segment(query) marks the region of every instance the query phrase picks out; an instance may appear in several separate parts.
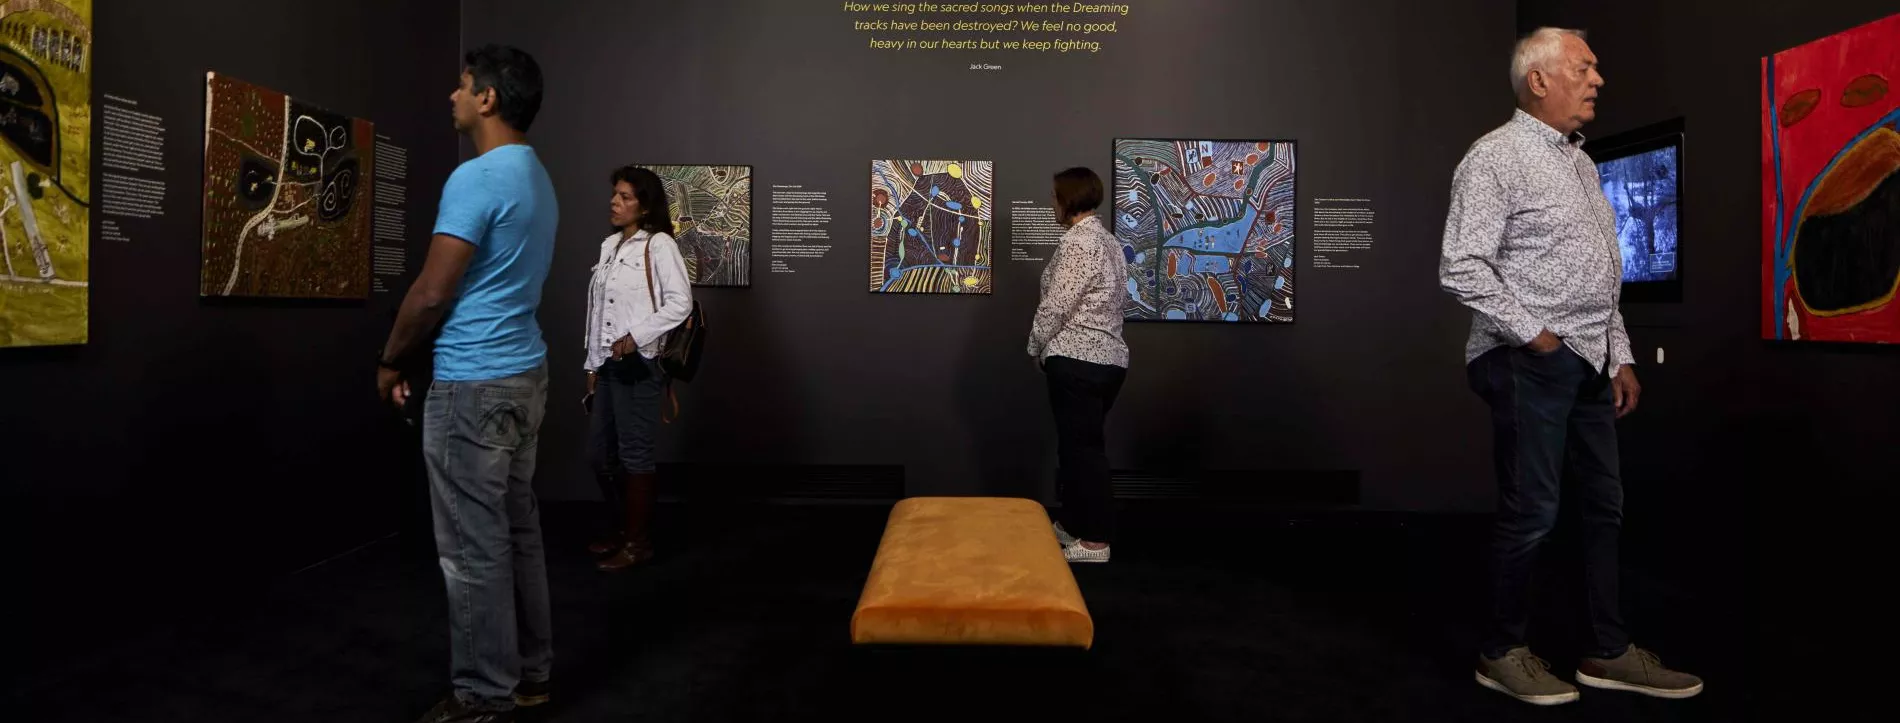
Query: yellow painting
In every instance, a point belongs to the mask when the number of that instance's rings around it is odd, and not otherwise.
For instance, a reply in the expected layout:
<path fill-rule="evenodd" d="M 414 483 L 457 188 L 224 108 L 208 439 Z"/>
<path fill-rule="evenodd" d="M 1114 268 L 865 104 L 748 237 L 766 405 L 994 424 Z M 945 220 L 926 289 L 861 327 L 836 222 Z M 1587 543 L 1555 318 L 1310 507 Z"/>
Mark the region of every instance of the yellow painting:
<path fill-rule="evenodd" d="M 91 86 L 92 49 L 90 0 L 0 0 L 0 260 L 0 347 L 84 344 L 88 337 Z"/>

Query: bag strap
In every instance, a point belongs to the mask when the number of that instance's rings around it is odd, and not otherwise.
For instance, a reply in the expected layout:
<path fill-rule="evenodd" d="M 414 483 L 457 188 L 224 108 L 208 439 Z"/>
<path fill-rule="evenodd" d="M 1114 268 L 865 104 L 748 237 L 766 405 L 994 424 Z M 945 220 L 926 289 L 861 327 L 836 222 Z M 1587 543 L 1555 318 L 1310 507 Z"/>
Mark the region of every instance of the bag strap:
<path fill-rule="evenodd" d="M 653 291 L 654 285 L 652 268 L 651 249 L 655 236 L 650 234 L 643 249 L 644 257 L 644 268 L 649 298 L 653 313 L 657 314 L 659 308 Z"/>
<path fill-rule="evenodd" d="M 680 417 L 680 405 L 673 387 L 673 379 L 669 376 L 666 381 L 665 392 L 665 398 L 672 408 L 669 416 L 663 404 L 661 418 L 664 424 L 670 424 Z"/>
<path fill-rule="evenodd" d="M 665 399 L 671 407 L 670 415 L 663 404 L 661 417 L 664 424 L 670 424 L 679 417 L 680 405 L 673 387 L 673 380 L 670 376 L 666 378 Z M 658 307 L 654 292 L 651 251 L 654 236 L 650 235 L 644 249 L 645 257 L 645 269 L 647 281 L 647 289 L 652 310 L 657 314 Z"/>

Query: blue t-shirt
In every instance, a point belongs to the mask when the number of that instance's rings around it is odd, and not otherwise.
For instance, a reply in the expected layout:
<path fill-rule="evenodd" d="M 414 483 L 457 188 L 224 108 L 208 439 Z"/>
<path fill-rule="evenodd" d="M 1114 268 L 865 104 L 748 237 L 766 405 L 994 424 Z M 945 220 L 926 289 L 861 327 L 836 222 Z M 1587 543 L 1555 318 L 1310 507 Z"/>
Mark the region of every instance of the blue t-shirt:
<path fill-rule="evenodd" d="M 435 345 L 435 376 L 443 381 L 482 381 L 514 376 L 536 368 L 545 361 L 546 347 L 536 317 L 544 283 L 550 269 L 558 220 L 558 208 L 552 183 L 534 150 L 528 145 L 504 145 L 459 165 L 444 187 L 434 233 L 456 237 L 477 247 L 463 278 L 458 301 L 450 311 Z"/>

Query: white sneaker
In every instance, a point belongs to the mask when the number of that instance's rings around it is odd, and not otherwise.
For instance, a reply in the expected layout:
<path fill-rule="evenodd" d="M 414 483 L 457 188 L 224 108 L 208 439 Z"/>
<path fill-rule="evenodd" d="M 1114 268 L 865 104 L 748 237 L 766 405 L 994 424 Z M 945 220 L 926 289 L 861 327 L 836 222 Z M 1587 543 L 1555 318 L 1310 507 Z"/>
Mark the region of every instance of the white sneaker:
<path fill-rule="evenodd" d="M 1106 546 L 1098 550 L 1085 547 L 1079 542 L 1063 547 L 1064 557 L 1071 563 L 1106 563 L 1110 561 L 1110 548 Z"/>
<path fill-rule="evenodd" d="M 1071 535 L 1064 529 L 1060 522 L 1055 522 L 1053 527 L 1056 538 L 1060 546 L 1065 547 L 1075 545 L 1079 539 Z"/>

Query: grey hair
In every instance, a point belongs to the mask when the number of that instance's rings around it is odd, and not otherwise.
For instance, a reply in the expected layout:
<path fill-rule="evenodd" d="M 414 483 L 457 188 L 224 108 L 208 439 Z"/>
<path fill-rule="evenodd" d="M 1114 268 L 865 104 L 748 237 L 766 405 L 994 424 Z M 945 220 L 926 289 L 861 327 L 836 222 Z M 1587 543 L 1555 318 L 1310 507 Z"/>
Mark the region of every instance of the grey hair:
<path fill-rule="evenodd" d="M 1513 89 L 1520 96 L 1528 90 L 1528 75 L 1533 70 L 1549 70 L 1548 66 L 1560 56 L 1563 36 L 1572 36 L 1585 40 L 1585 30 L 1551 27 L 1540 27 L 1520 39 L 1515 47 L 1511 65 L 1511 77 Z"/>

